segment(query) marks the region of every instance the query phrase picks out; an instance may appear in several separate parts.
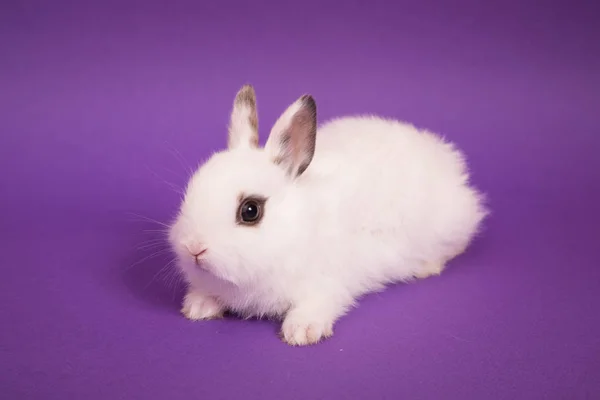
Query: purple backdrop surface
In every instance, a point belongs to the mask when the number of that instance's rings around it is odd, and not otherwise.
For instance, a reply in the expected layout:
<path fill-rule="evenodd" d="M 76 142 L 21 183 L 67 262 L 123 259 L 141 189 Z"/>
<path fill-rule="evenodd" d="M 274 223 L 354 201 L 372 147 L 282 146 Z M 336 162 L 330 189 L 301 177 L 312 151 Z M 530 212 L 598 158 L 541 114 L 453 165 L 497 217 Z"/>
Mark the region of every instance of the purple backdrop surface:
<path fill-rule="evenodd" d="M 3 1 L 0 9 L 0 305 L 0 392 L 5 399 L 318 399 L 569 399 L 600 398 L 600 211 L 600 126 L 598 115 L 600 101 L 599 2 L 465 1 L 297 1 L 292 3 L 224 1 L 216 5 L 169 2 L 103 2 L 102 6 L 61 0 L 55 2 Z M 374 113 L 403 119 L 445 135 L 467 151 L 476 184 L 489 194 L 493 211 L 483 237 L 441 276 L 366 297 L 357 309 L 339 322 L 335 337 L 315 347 L 290 348 L 277 339 L 275 322 L 229 320 L 191 324 L 178 314 L 181 293 L 164 252 L 148 258 L 160 247 L 160 227 L 132 214 L 166 222 L 174 215 L 189 169 L 225 143 L 225 127 L 235 91 L 246 81 L 257 87 L 262 140 L 280 111 L 306 91 L 316 96 L 321 120 L 343 114 Z"/>

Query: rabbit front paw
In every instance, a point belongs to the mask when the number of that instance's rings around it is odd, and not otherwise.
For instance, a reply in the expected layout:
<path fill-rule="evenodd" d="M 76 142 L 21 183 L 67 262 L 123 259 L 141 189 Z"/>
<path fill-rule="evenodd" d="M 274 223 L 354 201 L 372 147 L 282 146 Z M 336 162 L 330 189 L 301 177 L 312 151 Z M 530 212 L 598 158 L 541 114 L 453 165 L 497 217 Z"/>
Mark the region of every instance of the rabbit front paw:
<path fill-rule="evenodd" d="M 183 302 L 183 306 L 181 310 L 182 314 L 187 318 L 191 320 L 203 320 L 221 318 L 224 312 L 223 308 L 214 298 L 192 290 L 190 290 L 186 295 Z"/>

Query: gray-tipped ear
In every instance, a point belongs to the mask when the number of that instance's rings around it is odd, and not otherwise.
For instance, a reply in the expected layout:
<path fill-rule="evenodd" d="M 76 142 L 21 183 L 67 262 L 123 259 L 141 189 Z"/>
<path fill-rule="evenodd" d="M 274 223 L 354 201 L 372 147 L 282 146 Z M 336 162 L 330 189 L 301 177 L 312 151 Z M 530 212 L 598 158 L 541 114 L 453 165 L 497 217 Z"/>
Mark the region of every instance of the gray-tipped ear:
<path fill-rule="evenodd" d="M 229 124 L 228 135 L 228 148 L 232 149 L 243 146 L 248 147 L 258 147 L 258 122 L 256 98 L 254 87 L 246 83 L 238 92 L 235 98 Z"/>
<path fill-rule="evenodd" d="M 286 109 L 286 110 L 279 118 L 272 129 L 268 140 L 264 148 L 270 156 L 274 163 L 282 166 L 287 172 L 290 177 L 294 178 L 300 175 L 307 169 L 311 162 L 314 155 L 316 142 L 317 118 L 317 110 L 316 103 L 312 96 L 308 95 L 304 95 Z"/>

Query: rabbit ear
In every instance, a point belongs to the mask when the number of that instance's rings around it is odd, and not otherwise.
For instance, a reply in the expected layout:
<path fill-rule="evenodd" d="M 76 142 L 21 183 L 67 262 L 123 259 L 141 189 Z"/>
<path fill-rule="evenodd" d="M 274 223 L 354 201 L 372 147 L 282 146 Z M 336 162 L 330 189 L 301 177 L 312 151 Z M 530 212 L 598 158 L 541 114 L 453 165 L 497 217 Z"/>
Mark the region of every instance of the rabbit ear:
<path fill-rule="evenodd" d="M 289 176 L 294 178 L 302 174 L 308 167 L 314 155 L 316 142 L 317 119 L 316 104 L 312 96 L 308 95 L 304 95 L 291 105 L 287 109 L 279 118 L 272 129 L 264 150 L 269 154 L 273 162 L 285 168 Z"/>
<path fill-rule="evenodd" d="M 228 138 L 228 146 L 230 150 L 241 146 L 248 147 L 258 147 L 258 122 L 255 89 L 247 83 L 238 92 L 235 98 L 230 119 Z"/>

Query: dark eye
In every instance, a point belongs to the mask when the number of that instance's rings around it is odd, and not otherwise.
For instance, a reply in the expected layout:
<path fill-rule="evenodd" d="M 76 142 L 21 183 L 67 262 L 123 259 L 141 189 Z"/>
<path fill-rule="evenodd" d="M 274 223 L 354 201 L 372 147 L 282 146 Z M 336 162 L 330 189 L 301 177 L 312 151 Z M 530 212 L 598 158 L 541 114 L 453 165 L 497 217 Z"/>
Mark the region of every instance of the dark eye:
<path fill-rule="evenodd" d="M 263 215 L 264 204 L 265 200 L 258 198 L 247 198 L 242 200 L 239 207 L 237 215 L 237 222 L 241 224 L 248 225 L 254 225 L 258 223 L 261 219 Z"/>

